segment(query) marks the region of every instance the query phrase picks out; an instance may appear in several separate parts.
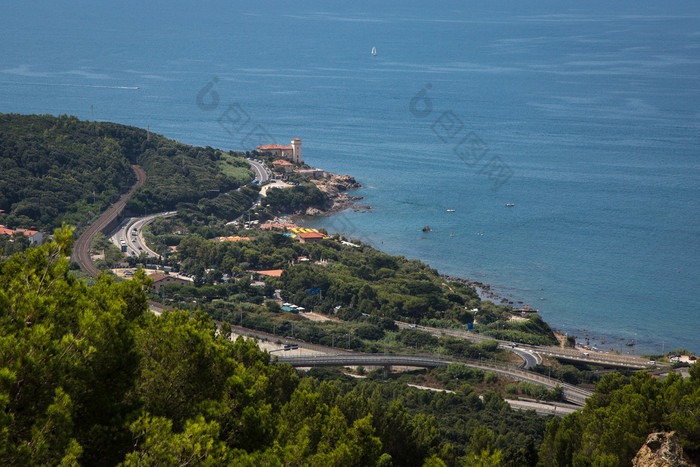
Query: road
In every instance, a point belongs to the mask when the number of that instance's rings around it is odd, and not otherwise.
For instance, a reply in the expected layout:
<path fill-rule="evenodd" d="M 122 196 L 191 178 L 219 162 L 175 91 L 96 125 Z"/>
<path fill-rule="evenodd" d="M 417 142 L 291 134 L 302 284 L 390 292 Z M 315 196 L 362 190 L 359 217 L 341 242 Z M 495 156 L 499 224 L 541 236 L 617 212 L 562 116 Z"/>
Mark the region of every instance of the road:
<path fill-rule="evenodd" d="M 111 235 L 111 240 L 117 247 L 121 247 L 120 242 L 123 238 L 127 246 L 127 254 L 134 256 L 138 256 L 143 253 L 150 257 L 158 257 L 159 255 L 148 247 L 142 233 L 144 227 L 152 222 L 159 217 L 170 217 L 176 215 L 176 211 L 157 213 L 142 217 L 127 218 L 122 223 Z"/>
<path fill-rule="evenodd" d="M 278 363 L 287 363 L 295 367 L 344 366 L 409 366 L 428 368 L 445 366 L 456 361 L 433 356 L 385 355 L 355 353 L 342 355 L 319 355 L 303 357 L 278 357 Z M 464 361 L 457 362 L 471 367 L 477 368 L 521 381 L 525 381 L 542 385 L 550 389 L 561 386 L 563 398 L 569 402 L 581 406 L 585 405 L 585 400 L 593 394 L 588 391 L 539 374 L 514 368 L 492 365 L 478 362 Z"/>
<path fill-rule="evenodd" d="M 563 417 L 580 409 L 580 406 L 558 403 L 551 403 L 518 399 L 504 399 L 510 406 L 514 410 L 535 410 L 536 413 L 540 415 L 554 415 L 559 417 Z"/>
<path fill-rule="evenodd" d="M 644 369 L 649 366 L 647 360 L 640 357 L 599 353 L 591 351 L 586 355 L 581 351 L 573 349 L 566 349 L 550 346 L 535 346 L 520 344 L 514 349 L 510 347 L 510 342 L 499 340 L 499 347 L 510 350 L 518 350 L 517 354 L 525 361 L 526 369 L 541 362 L 539 355 L 545 355 L 561 359 L 610 367 L 634 369 Z M 395 321 L 400 328 L 412 328 L 426 332 L 436 336 L 445 335 L 465 339 L 477 343 L 486 340 L 498 340 L 468 331 L 420 326 Z"/>
<path fill-rule="evenodd" d="M 251 159 L 247 159 L 247 160 L 255 174 L 256 179 L 261 183 L 262 183 L 270 179 L 268 168 L 264 164 Z"/>
<path fill-rule="evenodd" d="M 581 351 L 573 349 L 564 349 L 556 347 L 537 347 L 533 349 L 540 354 L 550 356 L 559 359 L 587 363 L 609 367 L 633 369 L 644 369 L 649 367 L 647 359 L 641 357 L 598 353 L 593 351 L 587 352 L 590 355 L 585 355 Z M 523 348 L 529 348 L 526 346 L 520 346 Z"/>
<path fill-rule="evenodd" d="M 72 252 L 71 259 L 77 262 L 81 270 L 95 277 L 99 272 L 92 262 L 90 255 L 90 251 L 93 239 L 96 233 L 107 227 L 114 219 L 120 215 L 126 203 L 136 190 L 143 185 L 146 179 L 145 171 L 139 165 L 131 165 L 132 169 L 136 175 L 137 181 L 127 193 L 121 196 L 119 200 L 113 204 L 94 222 L 88 226 L 74 244 Z"/>
<path fill-rule="evenodd" d="M 504 348 L 513 352 L 524 360 L 524 364 L 523 368 L 528 369 L 537 365 L 541 363 L 541 360 L 537 354 L 531 351 L 524 350 L 516 347 L 512 347 L 504 344 L 500 344 L 499 347 Z"/>
<path fill-rule="evenodd" d="M 272 352 L 284 350 L 284 344 L 298 344 L 300 350 L 293 350 L 289 352 L 290 354 L 303 351 L 307 352 L 306 357 L 315 354 L 319 356 L 326 355 L 336 356 L 343 355 L 355 355 L 356 353 L 340 349 L 313 344 L 305 343 L 267 333 L 252 330 L 235 326 L 230 326 L 235 334 L 258 338 L 260 342 L 279 343 L 275 347 Z M 579 405 L 571 404 L 536 401 L 528 399 L 504 399 L 513 410 L 534 410 L 541 415 L 553 415 L 561 417 L 580 409 Z M 407 385 L 426 390 L 437 391 L 454 392 L 448 390 L 422 386 L 411 384 Z M 158 306 L 163 306 L 159 304 L 151 304 L 152 311 L 156 307 L 155 312 L 159 312 Z M 285 360 L 280 356 L 289 354 L 286 351 L 284 354 L 277 355 L 279 362 Z M 302 357 L 299 353 L 296 357 Z M 261 349 L 265 346 L 261 344 Z M 266 349 L 270 352 L 269 348 Z"/>
<path fill-rule="evenodd" d="M 410 329 L 414 329 L 422 331 L 438 337 L 445 335 L 468 340 L 478 343 L 487 340 L 494 340 L 486 336 L 479 335 L 469 332 L 460 331 L 452 329 L 445 329 L 414 325 L 410 325 L 399 321 L 395 321 L 399 328 Z M 528 369 L 542 362 L 536 352 L 529 349 L 528 350 L 511 346 L 509 342 L 499 341 L 499 347 L 506 350 L 511 351 L 520 357 L 524 361 L 523 368 Z"/>

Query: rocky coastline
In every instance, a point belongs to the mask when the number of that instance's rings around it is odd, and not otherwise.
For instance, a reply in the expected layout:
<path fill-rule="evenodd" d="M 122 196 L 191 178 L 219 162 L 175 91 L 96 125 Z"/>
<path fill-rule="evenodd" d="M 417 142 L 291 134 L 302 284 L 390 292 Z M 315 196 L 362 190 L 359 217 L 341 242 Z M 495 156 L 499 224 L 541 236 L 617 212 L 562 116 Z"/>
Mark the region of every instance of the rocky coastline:
<path fill-rule="evenodd" d="M 488 299 L 496 303 L 499 303 L 507 306 L 513 309 L 524 309 L 525 311 L 536 312 L 536 309 L 532 308 L 520 301 L 515 302 L 499 294 L 492 289 L 491 285 L 477 281 L 474 281 L 469 278 L 463 278 L 447 275 L 442 275 L 443 278 L 448 281 L 459 282 L 472 287 L 476 289 L 482 299 Z"/>
<path fill-rule="evenodd" d="M 308 208 L 304 214 L 314 216 L 326 216 L 351 208 L 357 211 L 367 211 L 372 208 L 369 206 L 361 206 L 356 204 L 359 200 L 365 199 L 361 196 L 354 196 L 345 192 L 361 188 L 363 186 L 350 175 L 341 175 L 329 173 L 326 178 L 311 180 L 327 198 L 327 202 L 323 210 L 316 208 Z"/>

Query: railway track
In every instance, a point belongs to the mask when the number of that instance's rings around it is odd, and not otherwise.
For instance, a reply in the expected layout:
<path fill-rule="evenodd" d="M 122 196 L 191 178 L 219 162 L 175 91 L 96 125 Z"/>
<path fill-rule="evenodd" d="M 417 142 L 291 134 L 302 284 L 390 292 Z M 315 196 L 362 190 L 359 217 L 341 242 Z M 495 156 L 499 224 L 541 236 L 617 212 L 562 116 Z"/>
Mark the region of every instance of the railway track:
<path fill-rule="evenodd" d="M 142 186 L 146 179 L 145 171 L 139 165 L 131 165 L 132 169 L 137 177 L 137 181 L 128 192 L 121 196 L 119 200 L 113 204 L 94 222 L 88 226 L 74 244 L 72 254 L 72 259 L 75 260 L 83 271 L 92 276 L 97 276 L 99 271 L 92 262 L 90 255 L 90 250 L 94 236 L 98 232 L 102 230 L 114 220 L 122 211 L 126 203 L 138 188 Z"/>

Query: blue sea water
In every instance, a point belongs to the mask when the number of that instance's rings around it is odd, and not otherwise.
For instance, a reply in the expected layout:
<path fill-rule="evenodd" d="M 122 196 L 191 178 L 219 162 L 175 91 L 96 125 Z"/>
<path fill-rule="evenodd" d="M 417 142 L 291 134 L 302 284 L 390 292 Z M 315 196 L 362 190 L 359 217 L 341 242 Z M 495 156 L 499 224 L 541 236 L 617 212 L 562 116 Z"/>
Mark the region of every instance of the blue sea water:
<path fill-rule="evenodd" d="M 268 2 L 212 1 L 196 5 L 182 1 L 98 3 L 5 0 L 0 6 L 0 112 L 71 114 L 83 119 L 96 118 L 143 127 L 187 143 L 247 151 L 262 143 L 302 138 L 304 159 L 313 166 L 354 175 L 365 187 L 358 192 L 373 209 L 368 213 L 350 211 L 314 221 L 315 226 L 346 232 L 386 251 L 424 260 L 441 272 L 489 283 L 506 297 L 535 306 L 552 326 L 581 337 L 592 336 L 601 348 L 629 351 L 623 344 L 636 339 L 636 351 L 654 352 L 680 347 L 700 350 L 697 294 L 700 290 L 700 4 L 689 0 L 665 4 L 647 1 L 590 2 L 558 1 L 468 3 L 455 1 L 421 2 Z"/>

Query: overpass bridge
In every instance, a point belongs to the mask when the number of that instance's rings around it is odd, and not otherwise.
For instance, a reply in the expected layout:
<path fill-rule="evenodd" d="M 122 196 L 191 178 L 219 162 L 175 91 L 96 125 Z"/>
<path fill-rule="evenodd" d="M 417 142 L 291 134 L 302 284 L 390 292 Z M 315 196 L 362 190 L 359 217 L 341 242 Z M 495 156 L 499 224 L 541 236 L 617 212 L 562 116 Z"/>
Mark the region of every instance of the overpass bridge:
<path fill-rule="evenodd" d="M 557 385 L 562 388 L 563 399 L 580 406 L 585 406 L 585 401 L 593 393 L 545 376 L 519 369 L 468 361 L 455 361 L 432 356 L 388 355 L 359 354 L 327 355 L 322 355 L 291 357 L 277 357 L 276 362 L 289 364 L 294 367 L 352 366 L 367 366 L 384 367 L 385 371 L 389 371 L 391 366 L 402 366 L 424 368 L 431 368 L 448 365 L 452 363 L 461 363 L 470 367 L 477 368 L 521 381 L 525 381 L 543 385 L 549 389 L 554 389 Z"/>
<path fill-rule="evenodd" d="M 437 328 L 419 325 L 411 325 L 398 321 L 394 322 L 401 328 L 410 328 L 428 333 L 437 337 L 444 336 L 449 336 L 468 340 L 472 342 L 481 342 L 487 340 L 495 340 L 499 342 L 499 347 L 513 351 L 525 360 L 525 368 L 541 362 L 538 356 L 545 355 L 561 360 L 592 364 L 607 367 L 640 370 L 648 368 L 649 364 L 646 359 L 635 356 L 608 354 L 592 351 L 587 354 L 578 350 L 547 346 L 535 346 L 523 344 L 519 344 L 514 348 L 510 348 L 510 341 L 499 340 L 485 335 L 481 335 L 474 332 L 455 329 Z"/>

